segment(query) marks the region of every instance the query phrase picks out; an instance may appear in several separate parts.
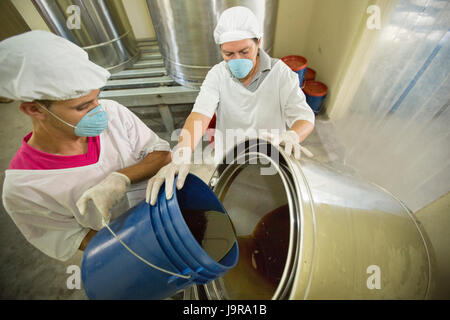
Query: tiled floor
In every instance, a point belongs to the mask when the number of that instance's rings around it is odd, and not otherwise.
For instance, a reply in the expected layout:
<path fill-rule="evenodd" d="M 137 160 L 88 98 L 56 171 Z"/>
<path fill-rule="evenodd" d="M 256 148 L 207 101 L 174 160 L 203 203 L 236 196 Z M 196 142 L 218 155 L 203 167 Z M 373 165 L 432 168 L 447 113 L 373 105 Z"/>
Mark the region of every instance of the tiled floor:
<path fill-rule="evenodd" d="M 26 241 L 2 206 L 0 214 L 0 299 L 87 299 L 83 289 L 67 289 L 66 283 L 68 278 L 67 267 L 71 265 L 81 266 L 82 252 L 78 253 L 68 261 L 62 262 L 51 259 L 36 249 Z M 0 119 L 0 144 L 3 151 L 0 155 L 0 168 L 2 173 L 8 166 L 11 159 L 20 145 L 22 137 L 31 130 L 31 120 L 20 111 L 17 102 L 8 104 L 0 104 L 2 115 Z M 338 168 L 345 168 L 340 161 L 342 157 L 343 149 L 337 142 L 333 135 L 333 124 L 318 116 L 315 130 L 304 144 L 314 153 L 316 159 Z M 213 172 L 214 166 L 193 165 L 192 171 L 204 180 L 208 181 Z M 4 175 L 2 174 L 1 180 L 3 184 Z"/>

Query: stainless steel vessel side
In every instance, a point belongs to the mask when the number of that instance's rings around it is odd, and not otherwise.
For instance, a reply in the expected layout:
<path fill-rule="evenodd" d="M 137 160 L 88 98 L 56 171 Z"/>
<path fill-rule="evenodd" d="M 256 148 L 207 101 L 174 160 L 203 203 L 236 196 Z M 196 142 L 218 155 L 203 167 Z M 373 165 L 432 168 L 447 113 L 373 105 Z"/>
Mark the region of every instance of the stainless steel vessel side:
<path fill-rule="evenodd" d="M 100 1 L 96 0 L 88 1 L 64 0 L 31 0 L 49 27 L 51 31 L 73 42 L 83 48 L 88 54 L 91 61 L 105 68 L 112 73 L 120 71 L 133 64 L 140 57 L 140 51 L 137 46 L 136 40 L 121 0 L 110 0 Z"/>
<path fill-rule="evenodd" d="M 354 176 L 346 175 L 310 159 L 296 160 L 286 157 L 282 149 L 279 154 L 279 160 L 271 163 L 276 170 L 276 175 L 261 175 L 260 168 L 267 168 L 267 164 L 250 164 L 273 160 L 257 149 L 263 141 L 249 140 L 255 144 L 251 147 L 237 149 L 246 151 L 235 157 L 235 164 L 220 164 L 210 183 L 228 211 L 239 236 L 249 234 L 264 214 L 283 203 L 288 203 L 290 212 L 289 249 L 282 277 L 277 287 L 264 296 L 260 293 L 268 289 L 260 282 L 246 280 L 254 277 L 249 266 L 240 267 L 222 278 L 207 284 L 203 287 L 209 299 L 421 299 L 427 298 L 431 286 L 433 253 L 425 233 L 409 210 L 398 200 L 382 188 Z M 272 156 L 276 154 L 272 145 Z"/>
<path fill-rule="evenodd" d="M 278 0 L 192 0 L 188 1 L 180 0 L 147 0 L 147 3 L 158 42 L 168 74 L 179 84 L 194 88 L 199 88 L 210 68 L 222 60 L 219 48 L 214 41 L 213 32 L 221 12 L 230 7 L 240 5 L 250 8 L 255 14 L 263 26 L 264 33 L 263 40 L 263 47 L 270 55 L 273 47 L 275 27 L 278 4 Z"/>

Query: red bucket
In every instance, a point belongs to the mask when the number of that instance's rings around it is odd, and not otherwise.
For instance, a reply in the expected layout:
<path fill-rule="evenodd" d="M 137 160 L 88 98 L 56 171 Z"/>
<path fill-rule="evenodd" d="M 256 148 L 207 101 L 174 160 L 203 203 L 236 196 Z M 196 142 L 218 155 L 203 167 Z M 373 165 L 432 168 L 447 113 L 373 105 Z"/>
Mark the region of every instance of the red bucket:
<path fill-rule="evenodd" d="M 328 87 L 324 84 L 318 81 L 311 80 L 309 81 L 305 81 L 305 85 L 303 90 L 305 94 L 307 103 L 311 107 L 315 114 L 318 114 L 321 108 L 322 103 L 326 96 L 328 92 Z"/>
<path fill-rule="evenodd" d="M 316 72 L 314 69 L 308 67 L 306 70 L 305 76 L 304 77 L 304 81 L 315 80 Z"/>
<path fill-rule="evenodd" d="M 301 56 L 297 55 L 291 55 L 283 57 L 280 59 L 290 67 L 292 71 L 296 72 L 298 74 L 299 78 L 300 87 L 303 87 L 303 81 L 306 70 L 307 64 L 307 59 Z"/>

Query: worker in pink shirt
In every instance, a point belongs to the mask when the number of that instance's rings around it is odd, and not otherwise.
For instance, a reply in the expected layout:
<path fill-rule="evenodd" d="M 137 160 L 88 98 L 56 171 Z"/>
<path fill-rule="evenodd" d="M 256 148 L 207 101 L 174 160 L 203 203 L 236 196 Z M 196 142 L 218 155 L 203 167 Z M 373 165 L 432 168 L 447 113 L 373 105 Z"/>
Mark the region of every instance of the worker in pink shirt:
<path fill-rule="evenodd" d="M 103 224 L 125 212 L 138 201 L 144 199 L 147 180 L 171 160 L 170 145 L 160 138 L 129 110 L 115 101 L 98 99 L 100 88 L 104 86 L 110 75 L 108 71 L 90 61 L 85 51 L 68 40 L 45 31 L 32 31 L 0 41 L 0 96 L 21 101 L 20 110 L 32 119 L 33 130 L 23 138 L 22 145 L 12 160 L 9 168 L 5 173 L 3 192 L 3 205 L 26 239 L 37 248 L 49 256 L 64 261 L 68 259 L 79 249 L 84 249 L 88 241 Z"/>

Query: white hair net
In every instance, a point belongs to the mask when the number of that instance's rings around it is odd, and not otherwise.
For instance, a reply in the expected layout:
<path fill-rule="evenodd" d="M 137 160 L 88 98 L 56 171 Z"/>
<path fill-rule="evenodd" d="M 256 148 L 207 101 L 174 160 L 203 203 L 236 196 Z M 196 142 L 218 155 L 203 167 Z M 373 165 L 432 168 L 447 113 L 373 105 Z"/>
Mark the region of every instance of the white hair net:
<path fill-rule="evenodd" d="M 103 87 L 110 75 L 107 70 L 90 61 L 86 52 L 70 41 L 46 31 L 35 30 L 8 38 L 0 42 L 0 96 L 16 100 L 28 101 L 39 100 L 67 100 L 87 95 L 90 91 Z"/>
<path fill-rule="evenodd" d="M 236 6 L 225 10 L 221 15 L 214 31 L 214 36 L 216 44 L 222 44 L 226 42 L 236 41 L 245 39 L 260 38 L 263 36 L 261 25 L 252 11 L 246 7 Z"/>

